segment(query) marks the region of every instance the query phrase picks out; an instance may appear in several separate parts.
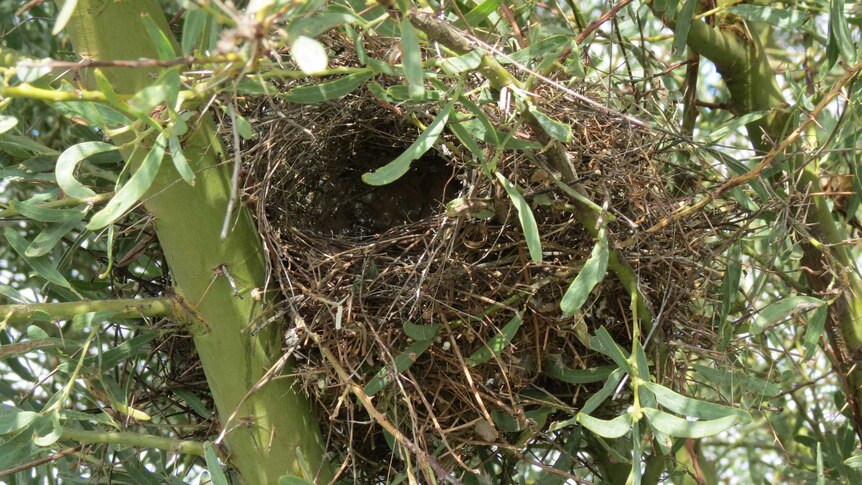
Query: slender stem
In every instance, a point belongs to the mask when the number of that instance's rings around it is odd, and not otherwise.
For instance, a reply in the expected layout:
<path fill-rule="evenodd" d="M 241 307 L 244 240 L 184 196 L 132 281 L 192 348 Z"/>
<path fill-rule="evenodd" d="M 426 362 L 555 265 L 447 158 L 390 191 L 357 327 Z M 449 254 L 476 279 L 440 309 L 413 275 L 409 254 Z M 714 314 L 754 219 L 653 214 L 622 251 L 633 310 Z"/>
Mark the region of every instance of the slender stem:
<path fill-rule="evenodd" d="M 182 440 L 152 435 L 128 432 L 106 432 L 92 431 L 73 428 L 63 428 L 62 439 L 73 441 L 84 444 L 117 444 L 132 447 L 164 450 L 187 454 L 202 456 L 204 452 L 204 444 L 198 441 Z"/>
<path fill-rule="evenodd" d="M 147 317 L 160 317 L 174 315 L 174 299 L 170 297 L 156 297 L 154 298 L 84 301 L 75 302 L 22 304 L 0 305 L 0 321 L 7 323 L 26 323 L 35 319 L 44 320 L 41 314 L 47 314 L 51 320 L 66 320 L 78 315 L 91 312 L 111 312 L 116 319 Z"/>

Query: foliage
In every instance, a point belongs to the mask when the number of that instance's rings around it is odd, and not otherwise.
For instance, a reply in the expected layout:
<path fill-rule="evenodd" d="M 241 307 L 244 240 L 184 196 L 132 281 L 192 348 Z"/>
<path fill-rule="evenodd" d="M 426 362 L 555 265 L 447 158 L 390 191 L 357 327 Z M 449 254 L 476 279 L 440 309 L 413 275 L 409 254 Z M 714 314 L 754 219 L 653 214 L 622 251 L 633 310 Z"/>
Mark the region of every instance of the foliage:
<path fill-rule="evenodd" d="M 173 18 L 167 31 L 156 18 L 142 21 L 154 56 L 146 59 L 76 61 L 61 13 L 77 2 L 0 6 L 0 198 L 5 245 L 0 246 L 0 469 L 18 481 L 80 480 L 181 483 L 207 470 L 213 482 L 228 483 L 211 390 L 221 376 L 201 367 L 188 335 L 205 333 L 209 322 L 170 289 L 183 276 L 166 254 L 163 229 L 149 204 L 170 184 L 199 187 L 205 172 L 193 138 L 209 128 L 205 116 L 214 113 L 222 120 L 230 150 L 207 144 L 231 168 L 220 182 L 228 194 L 222 236 L 236 229 L 244 203 L 242 147 L 254 146 L 262 128 L 242 109 L 251 98 L 310 106 L 368 95 L 387 110 L 414 110 L 415 139 L 399 155 L 361 177 L 369 185 L 388 185 L 412 169 L 426 152 L 459 150 L 485 185 L 499 188 L 497 202 L 514 209 L 523 267 L 546 263 L 555 250 L 541 221 L 547 209 L 527 185 L 536 172 L 550 173 L 547 190 L 569 202 L 564 209 L 589 243 L 578 261 L 560 259 L 554 305 L 592 359 L 586 368 L 551 362 L 540 374 L 566 392 L 551 396 L 535 382 L 515 398 L 531 404 L 522 423 L 496 415 L 471 427 L 479 437 L 453 451 L 445 437 L 426 442 L 412 433 L 410 421 L 382 411 L 419 359 L 433 354 L 441 327 L 455 322 L 404 323 L 403 339 L 412 339 L 358 385 L 345 373 L 326 342 L 314 331 L 300 337 L 342 378 L 344 393 L 385 436 L 386 476 L 365 475 L 347 445 L 345 479 L 562 483 L 566 480 L 709 483 L 736 475 L 752 482 L 859 481 L 859 437 L 862 436 L 862 370 L 853 365 L 862 349 L 862 284 L 855 245 L 862 181 L 859 178 L 859 8 L 843 2 L 531 2 L 251 1 L 242 10 L 220 2 L 184 1 L 164 12 Z M 633 189 L 670 195 L 664 204 L 638 208 L 643 217 L 633 221 L 590 177 L 603 177 L 601 153 L 570 155 L 583 126 L 571 112 L 588 112 L 655 137 L 638 148 L 649 149 L 660 176 Z M 465 360 L 465 368 L 497 362 L 516 353 L 518 337 L 528 335 L 535 296 L 528 292 Z M 612 328 L 584 323 L 605 284 L 623 288 Z M 205 295 L 211 285 L 237 295 L 256 282 L 234 281 L 229 268 L 203 268 Z M 702 274 L 694 281 L 648 271 L 678 258 L 694 261 Z M 285 484 L 314 479 L 321 466 L 307 448 L 290 457 L 304 477 L 283 477 Z M 147 83 L 129 90 L 119 81 L 129 71 L 146 72 Z M 708 248 L 663 255 L 660 243 L 674 238 L 680 246 Z M 299 344 L 289 344 L 270 370 L 277 375 Z M 292 313 L 267 299 L 267 322 Z M 516 153 L 531 165 L 522 179 L 510 168 Z M 492 204 L 465 217 L 488 219 L 500 210 Z M 447 215 L 462 218 L 469 210 L 450 202 Z M 217 409 L 223 426 L 233 409 Z"/>

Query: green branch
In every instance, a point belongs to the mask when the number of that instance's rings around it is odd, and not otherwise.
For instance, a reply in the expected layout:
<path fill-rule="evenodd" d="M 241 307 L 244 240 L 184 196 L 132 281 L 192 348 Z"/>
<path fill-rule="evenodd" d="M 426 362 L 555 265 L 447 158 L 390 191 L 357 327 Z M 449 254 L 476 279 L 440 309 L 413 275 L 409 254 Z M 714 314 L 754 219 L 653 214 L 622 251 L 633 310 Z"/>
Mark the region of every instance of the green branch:
<path fill-rule="evenodd" d="M 83 444 L 115 444 L 129 447 L 164 450 L 184 454 L 203 456 L 204 452 L 204 443 L 196 441 L 182 440 L 146 434 L 127 432 L 108 432 L 92 431 L 73 428 L 63 428 L 61 439 L 72 441 Z"/>
<path fill-rule="evenodd" d="M 93 312 L 107 312 L 112 314 L 112 318 L 119 319 L 125 319 L 145 317 L 157 317 L 174 316 L 176 301 L 171 297 L 156 297 L 154 298 L 107 300 L 52 303 L 17 304 L 5 305 L 0 305 L 0 325 L 26 323 L 36 320 L 43 321 L 49 320 L 54 321 L 70 319 L 77 315 Z"/>

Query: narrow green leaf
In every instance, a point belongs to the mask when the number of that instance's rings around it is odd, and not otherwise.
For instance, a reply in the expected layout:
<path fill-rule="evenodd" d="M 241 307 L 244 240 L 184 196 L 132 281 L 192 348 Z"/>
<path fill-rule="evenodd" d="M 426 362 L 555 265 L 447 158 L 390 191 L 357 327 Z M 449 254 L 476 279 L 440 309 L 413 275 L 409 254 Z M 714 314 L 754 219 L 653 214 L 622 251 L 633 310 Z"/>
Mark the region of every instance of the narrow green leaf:
<path fill-rule="evenodd" d="M 136 356 L 144 355 L 150 351 L 149 342 L 160 335 L 154 331 L 146 331 L 122 342 L 100 354 L 88 356 L 84 360 L 84 365 L 88 367 L 98 367 L 102 369 L 112 369 L 120 363 Z"/>
<path fill-rule="evenodd" d="M 649 419 L 650 425 L 657 430 L 667 434 L 672 437 L 689 438 L 701 438 L 714 435 L 723 432 L 736 424 L 738 419 L 738 415 L 732 415 L 721 418 L 710 420 L 691 421 L 677 417 L 654 408 L 645 408 L 641 409 Z"/>
<path fill-rule="evenodd" d="M 803 339 L 804 354 L 802 359 L 807 360 L 812 358 L 814 354 L 821 336 L 825 328 L 825 324 L 828 314 L 828 307 L 824 305 L 814 310 L 808 320 L 808 324 Z"/>
<path fill-rule="evenodd" d="M 530 108 L 529 111 L 533 116 L 544 131 L 552 138 L 561 142 L 566 143 L 570 142 L 572 138 L 572 128 L 567 124 L 557 121 L 538 110 L 534 108 Z"/>
<path fill-rule="evenodd" d="M 107 203 L 105 207 L 94 215 L 87 226 L 88 230 L 98 230 L 112 223 L 118 219 L 140 199 L 152 185 L 164 156 L 166 143 L 164 138 L 164 134 L 160 134 L 156 139 L 154 144 L 138 168 L 125 184 L 119 189 L 111 200 Z"/>
<path fill-rule="evenodd" d="M 444 129 L 454 102 L 450 100 L 437 115 L 432 122 L 406 150 L 393 161 L 373 172 L 363 174 L 362 179 L 366 184 L 374 186 L 386 185 L 398 179 L 408 171 L 412 162 L 426 153 L 434 144 Z"/>
<path fill-rule="evenodd" d="M 53 224 L 44 229 L 30 244 L 24 254 L 29 257 L 37 257 L 42 256 L 50 252 L 62 238 L 64 236 L 79 225 L 83 219 L 84 213 L 78 210 L 76 215 L 62 222 Z"/>
<path fill-rule="evenodd" d="M 175 58 L 176 54 L 173 45 L 165 33 L 153 20 L 148 14 L 141 15 L 141 21 L 152 44 L 155 48 L 159 59 L 164 60 L 170 60 Z"/>
<path fill-rule="evenodd" d="M 38 446 L 43 447 L 51 446 L 59 440 L 62 434 L 62 426 L 60 425 L 58 413 L 52 413 L 46 416 L 41 416 L 34 425 L 34 430 L 33 443 Z"/>
<path fill-rule="evenodd" d="M 686 46 L 688 35 L 693 17 L 695 7 L 698 3 L 697 0 L 686 0 L 676 19 L 676 25 L 674 34 L 673 51 L 678 54 L 683 52 Z"/>
<path fill-rule="evenodd" d="M 706 135 L 699 141 L 707 145 L 716 143 L 725 137 L 731 135 L 747 125 L 763 118 L 769 114 L 769 110 L 761 110 L 748 113 L 731 119 L 714 130 L 708 131 Z"/>
<path fill-rule="evenodd" d="M 481 164 L 485 164 L 486 160 L 484 151 L 478 144 L 476 139 L 471 131 L 466 129 L 460 122 L 454 122 L 447 125 L 450 130 L 458 139 Z"/>
<path fill-rule="evenodd" d="M 577 416 L 577 421 L 593 433 L 598 436 L 611 439 L 619 438 L 628 433 L 632 425 L 632 421 L 631 416 L 627 413 L 619 416 L 611 420 L 604 420 L 593 417 L 581 411 Z"/>
<path fill-rule="evenodd" d="M 18 431 L 27 427 L 39 417 L 39 413 L 28 411 L 24 411 L 12 406 L 4 404 L 0 404 L 0 435 L 4 435 Z"/>
<path fill-rule="evenodd" d="M 516 209 L 526 242 L 531 259 L 536 264 L 541 264 L 542 260 L 542 248 L 540 236 L 535 218 L 529 205 L 516 186 L 513 184 L 500 173 L 496 172 L 496 177 L 507 193 Z"/>
<path fill-rule="evenodd" d="M 352 23 L 358 21 L 364 24 L 364 19 L 352 12 L 343 11 L 339 12 L 328 12 L 322 13 L 309 17 L 304 17 L 293 20 L 288 28 L 288 38 L 296 38 L 300 36 L 312 37 L 316 37 L 330 30 L 335 27 Z"/>
<path fill-rule="evenodd" d="M 186 158 L 183 153 L 181 144 L 176 133 L 172 133 L 169 138 L 169 149 L 171 158 L 176 169 L 185 182 L 193 186 L 195 185 L 195 175 Z"/>
<path fill-rule="evenodd" d="M 500 3 L 500 0 L 485 0 L 472 9 L 463 16 L 467 25 L 471 27 L 476 27 L 488 17 L 492 13 L 496 11 Z"/>
<path fill-rule="evenodd" d="M 854 63 L 856 59 L 856 53 L 852 38 L 844 11 L 844 0 L 832 0 L 830 8 L 830 30 L 829 28 L 830 37 L 834 40 L 840 55 L 843 60 L 848 67 Z"/>
<path fill-rule="evenodd" d="M 291 89 L 285 94 L 279 95 L 284 99 L 290 102 L 301 104 L 315 104 L 340 98 L 352 92 L 373 76 L 371 72 L 361 72 L 348 75 L 333 81 L 307 86 L 302 86 Z"/>
<path fill-rule="evenodd" d="M 26 428 L 5 441 L 0 446 L 0 469 L 5 469 L 25 463 L 37 453 L 37 449 L 32 441 L 33 433 L 32 428 Z"/>
<path fill-rule="evenodd" d="M 209 472 L 211 483 L 213 485 L 228 485 L 229 483 L 225 475 L 211 442 L 206 442 L 204 445 L 204 455 L 208 473 Z"/>
<path fill-rule="evenodd" d="M 500 55 L 497 61 L 504 65 L 513 63 L 524 64 L 529 64 L 536 60 L 540 60 L 552 55 L 569 45 L 569 38 L 564 35 L 555 35 L 540 40 L 532 44 L 509 55 Z"/>
<path fill-rule="evenodd" d="M 93 155 L 119 149 L 115 146 L 103 142 L 93 141 L 78 144 L 68 148 L 58 157 L 55 174 L 59 186 L 67 196 L 74 198 L 88 198 L 97 195 L 94 191 L 84 186 L 75 178 L 74 173 L 79 162 Z"/>
<path fill-rule="evenodd" d="M 800 9 L 756 5 L 742 4 L 738 5 L 733 5 L 726 11 L 752 21 L 767 23 L 783 29 L 791 31 L 801 26 L 807 19 L 807 15 Z"/>
<path fill-rule="evenodd" d="M 192 55 L 199 40 L 204 34 L 207 23 L 211 23 L 211 16 L 205 9 L 190 9 L 185 13 L 184 18 L 183 29 L 181 39 L 181 47 L 184 55 Z"/>
<path fill-rule="evenodd" d="M 410 95 L 412 99 L 420 99 L 424 97 L 424 72 L 422 66 L 421 52 L 417 34 L 408 17 L 404 16 L 401 20 L 401 55 L 405 76 L 410 87 Z"/>
<path fill-rule="evenodd" d="M 424 341 L 418 341 L 409 346 L 406 350 L 400 353 L 395 359 L 395 367 L 394 372 L 400 374 L 409 368 L 418 358 L 421 354 L 431 346 L 434 340 L 428 340 Z M 386 387 L 392 380 L 391 370 L 387 366 L 383 366 L 364 387 L 364 391 L 367 395 L 371 396 L 376 394 Z"/>
<path fill-rule="evenodd" d="M 668 388 L 656 383 L 647 381 L 644 381 L 640 384 L 650 390 L 655 396 L 658 404 L 675 413 L 685 416 L 703 419 L 715 419 L 730 416 L 737 416 L 742 424 L 746 424 L 752 421 L 751 415 L 744 410 L 709 402 L 699 400 L 684 396 Z"/>
<path fill-rule="evenodd" d="M 718 315 L 718 332 L 719 340 L 717 344 L 717 350 L 722 351 L 729 345 L 733 332 L 728 317 L 735 302 L 739 287 L 742 272 L 741 255 L 741 244 L 735 243 L 729 249 L 727 255 L 727 262 L 724 275 L 719 290 L 720 305 Z"/>
<path fill-rule="evenodd" d="M 465 72 L 472 71 L 480 66 L 482 58 L 481 54 L 476 51 L 471 51 L 467 53 L 456 57 L 449 57 L 445 58 L 440 61 L 440 66 L 447 74 L 456 75 Z"/>
<path fill-rule="evenodd" d="M 561 310 L 567 314 L 572 314 L 578 311 L 585 302 L 595 286 L 603 279 L 606 273 L 609 255 L 608 243 L 606 234 L 606 230 L 603 226 L 598 232 L 598 240 L 592 251 L 590 256 L 565 293 L 560 303 Z"/>
<path fill-rule="evenodd" d="M 481 348 L 474 352 L 467 360 L 467 365 L 471 367 L 487 362 L 496 356 L 499 356 L 502 351 L 511 341 L 523 322 L 523 320 L 520 314 L 516 314 L 500 331 Z"/>
<path fill-rule="evenodd" d="M 630 373 L 631 367 L 626 354 L 622 349 L 613 339 L 603 325 L 596 331 L 596 335 L 590 338 L 590 348 L 609 357 L 621 368 Z"/>
<path fill-rule="evenodd" d="M 736 385 L 740 386 L 747 392 L 768 397 L 773 397 L 781 393 L 781 387 L 773 382 L 765 380 L 755 376 L 738 372 L 732 372 L 715 369 L 703 366 L 695 363 L 692 367 L 705 380 L 715 385 L 724 386 L 731 386 Z"/>
<path fill-rule="evenodd" d="M 214 412 L 205 406 L 202 400 L 190 390 L 186 389 L 174 389 L 171 391 L 188 404 L 191 409 L 200 416 L 205 419 L 209 419 Z"/>
<path fill-rule="evenodd" d="M 40 276 L 46 280 L 58 286 L 71 289 L 71 285 L 61 273 L 57 269 L 54 263 L 45 256 L 37 257 L 32 257 L 26 256 L 26 251 L 29 243 L 14 230 L 10 228 L 6 228 L 4 234 L 8 243 L 18 255 L 22 257 L 29 266 Z"/>
<path fill-rule="evenodd" d="M 817 298 L 797 295 L 782 299 L 765 307 L 761 310 L 753 323 L 750 331 L 753 334 L 757 334 L 763 331 L 768 326 L 784 320 L 789 316 L 823 306 L 825 302 Z"/>
<path fill-rule="evenodd" d="M 82 211 L 75 209 L 61 209 L 46 207 L 40 204 L 35 204 L 30 202 L 10 201 L 9 206 L 16 210 L 22 215 L 33 220 L 43 222 L 63 222 L 75 217 Z"/>
<path fill-rule="evenodd" d="M 544 373 L 549 376 L 560 381 L 572 384 L 585 384 L 603 381 L 617 368 L 610 366 L 606 366 L 582 369 L 574 369 L 564 366 L 559 358 L 547 358 L 545 361 Z"/>
<path fill-rule="evenodd" d="M 847 466 L 854 469 L 862 469 L 862 454 L 856 454 L 846 459 L 843 463 Z"/>
<path fill-rule="evenodd" d="M 409 321 L 405 321 L 403 326 L 404 333 L 409 337 L 417 341 L 425 341 L 434 339 L 438 335 L 439 331 L 442 327 L 442 324 L 433 324 L 423 325 L 415 324 Z"/>
<path fill-rule="evenodd" d="M 16 126 L 18 122 L 17 118 L 13 116 L 5 115 L 0 115 L 0 134 L 6 133 Z"/>
<path fill-rule="evenodd" d="M 55 36 L 59 34 L 65 27 L 74 12 L 77 5 L 77 0 L 63 0 L 52 30 L 52 35 Z"/>

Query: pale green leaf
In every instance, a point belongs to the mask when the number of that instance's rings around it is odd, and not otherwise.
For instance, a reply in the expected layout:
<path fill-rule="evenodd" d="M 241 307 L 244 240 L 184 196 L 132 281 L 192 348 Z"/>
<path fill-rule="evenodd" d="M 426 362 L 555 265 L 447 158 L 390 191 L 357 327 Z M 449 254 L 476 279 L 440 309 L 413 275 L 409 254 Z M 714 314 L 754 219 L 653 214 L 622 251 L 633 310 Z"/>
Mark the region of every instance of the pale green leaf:
<path fill-rule="evenodd" d="M 168 144 L 171 158 L 175 167 L 182 178 L 186 182 L 190 185 L 195 185 L 195 175 L 186 158 L 182 150 L 182 146 L 177 135 L 174 133 L 170 135 Z"/>
<path fill-rule="evenodd" d="M 691 25 L 695 8 L 698 3 L 698 0 L 686 0 L 676 19 L 675 31 L 674 34 L 673 51 L 678 54 L 683 52 L 687 43 L 688 35 Z"/>
<path fill-rule="evenodd" d="M 211 442 L 206 442 L 204 445 L 204 455 L 207 471 L 209 472 L 211 483 L 213 485 L 228 485 L 229 483 L 216 454 Z"/>
<path fill-rule="evenodd" d="M 403 325 L 404 333 L 409 337 L 417 341 L 425 341 L 433 339 L 438 335 L 439 331 L 442 327 L 442 324 L 433 324 L 423 325 L 415 324 L 409 321 L 405 321 Z"/>
<path fill-rule="evenodd" d="M 631 416 L 627 413 L 619 416 L 611 420 L 605 420 L 593 417 L 581 411 L 577 416 L 577 421 L 589 430 L 598 436 L 612 439 L 619 438 L 628 433 L 632 426 L 632 421 Z"/>
<path fill-rule="evenodd" d="M 404 16 L 401 20 L 401 55 L 405 76 L 410 87 L 410 95 L 411 99 L 423 99 L 425 90 L 424 83 L 424 72 L 422 65 L 421 53 L 417 34 L 408 17 Z"/>
<path fill-rule="evenodd" d="M 58 286 L 71 289 L 71 285 L 66 279 L 58 270 L 53 262 L 45 256 L 37 257 L 30 257 L 25 254 L 29 243 L 14 230 L 10 228 L 6 228 L 4 234 L 8 243 L 18 255 L 22 257 L 29 266 L 40 276 L 46 280 Z"/>
<path fill-rule="evenodd" d="M 7 115 L 0 115 L 0 134 L 6 133 L 12 129 L 17 125 L 18 121 L 16 117 Z"/>
<path fill-rule="evenodd" d="M 529 111 L 544 131 L 552 138 L 561 142 L 566 143 L 570 142 L 572 138 L 572 128 L 567 124 L 557 121 L 543 113 L 537 109 L 531 108 Z"/>
<path fill-rule="evenodd" d="M 50 252 L 65 235 L 78 226 L 83 219 L 84 213 L 78 210 L 76 215 L 62 222 L 51 224 L 46 228 L 33 240 L 25 251 L 25 255 L 29 257 L 37 257 L 42 256 Z"/>
<path fill-rule="evenodd" d="M 297 87 L 290 90 L 285 94 L 279 95 L 284 99 L 290 102 L 301 104 L 315 104 L 340 98 L 352 92 L 374 75 L 369 72 L 359 72 L 331 81 L 314 85 L 309 85 Z"/>
<path fill-rule="evenodd" d="M 751 422 L 752 418 L 749 413 L 741 409 L 726 406 L 710 402 L 699 400 L 684 396 L 668 388 L 656 383 L 648 381 L 644 381 L 640 384 L 653 393 L 658 403 L 665 408 L 675 413 L 685 416 L 702 419 L 715 419 L 730 416 L 737 416 L 743 424 Z"/>
<path fill-rule="evenodd" d="M 63 30 L 73 14 L 79 0 L 63 0 L 52 30 L 52 35 L 56 36 Z"/>
<path fill-rule="evenodd" d="M 560 303 L 561 310 L 567 314 L 572 314 L 579 310 L 586 301 L 593 289 L 604 277 L 606 273 L 609 255 L 609 250 L 605 227 L 598 230 L 598 240 L 592 251 L 590 256 L 565 293 Z"/>
<path fill-rule="evenodd" d="M 536 264 L 541 264 L 542 260 L 542 248 L 540 236 L 534 214 L 526 200 L 515 185 L 513 184 L 500 173 L 496 171 L 495 176 L 503 187 L 516 209 L 526 242 L 531 259 Z"/>
<path fill-rule="evenodd" d="M 107 203 L 105 207 L 94 215 L 87 226 L 88 230 L 98 230 L 112 223 L 124 215 L 126 211 L 136 204 L 151 186 L 156 176 L 165 152 L 165 144 L 164 134 L 160 134 L 138 168 L 125 184 L 119 189 L 111 200 Z"/>
<path fill-rule="evenodd" d="M 372 172 L 363 174 L 362 179 L 366 184 L 376 186 L 385 185 L 395 181 L 406 173 L 410 168 L 411 163 L 426 153 L 434 144 L 444 129 L 454 102 L 450 100 L 437 115 L 433 121 L 407 149 L 394 160 Z"/>
<path fill-rule="evenodd" d="M 75 198 L 88 198 L 97 195 L 94 191 L 84 186 L 75 178 L 74 173 L 79 162 L 93 155 L 118 149 L 116 146 L 101 142 L 95 141 L 91 141 L 75 145 L 65 150 L 58 158 L 56 168 L 56 179 L 59 186 L 67 196 Z"/>
<path fill-rule="evenodd" d="M 759 311 L 758 315 L 751 327 L 751 333 L 756 334 L 761 332 L 770 325 L 783 321 L 788 317 L 795 314 L 817 308 L 826 304 L 823 300 L 808 296 L 797 295 L 784 298 L 767 306 Z"/>
<path fill-rule="evenodd" d="M 170 60 L 176 57 L 176 54 L 173 45 L 165 33 L 153 20 L 148 14 L 141 15 L 141 21 L 152 44 L 155 48 L 159 59 L 164 60 Z"/>
<path fill-rule="evenodd" d="M 738 415 L 731 415 L 716 419 L 708 420 L 690 421 L 653 408 L 642 408 L 643 413 L 649 418 L 649 422 L 652 427 L 672 437 L 687 438 L 701 438 L 718 434 L 730 428 L 736 424 L 738 420 Z"/>
<path fill-rule="evenodd" d="M 382 390 L 391 382 L 393 377 L 392 373 L 399 374 L 406 370 L 417 360 L 419 356 L 429 348 L 434 340 L 427 340 L 425 341 L 418 341 L 409 346 L 406 350 L 397 355 L 395 359 L 395 369 L 393 370 L 387 365 L 381 368 L 364 387 L 365 394 L 371 396 L 376 394 Z"/>
<path fill-rule="evenodd" d="M 518 313 L 491 339 L 487 343 L 472 354 L 467 360 L 467 365 L 471 367 L 487 362 L 494 357 L 499 355 L 510 342 L 523 322 L 522 318 Z"/>

